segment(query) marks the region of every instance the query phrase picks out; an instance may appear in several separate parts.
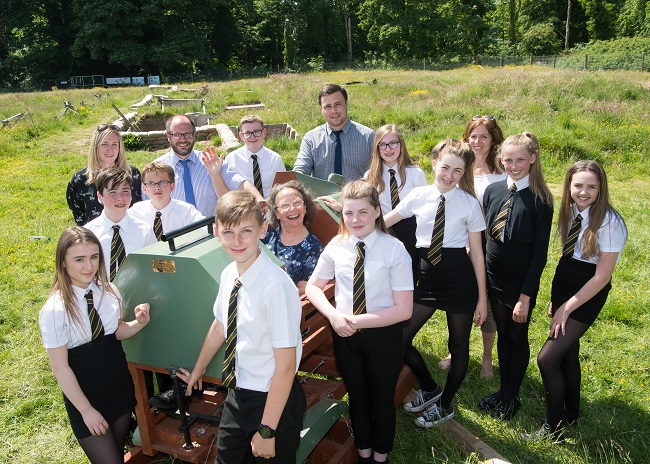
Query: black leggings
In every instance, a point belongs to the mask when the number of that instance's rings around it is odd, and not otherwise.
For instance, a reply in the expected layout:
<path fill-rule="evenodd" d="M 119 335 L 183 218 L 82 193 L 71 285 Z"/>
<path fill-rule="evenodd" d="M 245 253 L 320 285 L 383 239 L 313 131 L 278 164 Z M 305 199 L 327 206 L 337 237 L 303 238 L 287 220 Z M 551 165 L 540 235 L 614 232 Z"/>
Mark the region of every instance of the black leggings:
<path fill-rule="evenodd" d="M 108 431 L 103 435 L 94 435 L 78 440 L 84 452 L 92 464 L 123 464 L 124 460 L 124 446 L 130 430 L 131 418 L 131 411 L 119 418 L 110 425 Z"/>
<path fill-rule="evenodd" d="M 547 420 L 553 431 L 559 426 L 563 418 L 566 409 L 567 414 L 576 418 L 579 416 L 581 372 L 579 358 L 579 340 L 591 325 L 569 318 L 566 323 L 564 336 L 560 333 L 557 338 L 548 338 L 537 357 L 537 361 L 543 381 L 546 396 Z"/>
<path fill-rule="evenodd" d="M 497 326 L 498 339 L 497 345 L 500 380 L 500 388 L 496 395 L 497 399 L 509 401 L 519 397 L 519 390 L 529 364 L 530 350 L 528 335 L 528 331 L 532 309 L 530 307 L 528 318 L 525 323 L 519 323 L 512 320 L 513 309 L 492 300 L 493 315 Z"/>
<path fill-rule="evenodd" d="M 474 314 L 457 314 L 446 312 L 448 331 L 448 348 L 451 355 L 451 362 L 443 394 L 440 401 L 443 408 L 448 409 L 451 405 L 454 396 L 464 380 L 468 368 L 469 358 L 469 338 Z M 422 356 L 412 343 L 415 336 L 436 310 L 420 304 L 414 303 L 413 313 L 408 325 L 404 330 L 403 336 L 404 356 L 404 361 L 415 374 L 422 390 L 433 393 L 439 386 L 432 377 Z"/>

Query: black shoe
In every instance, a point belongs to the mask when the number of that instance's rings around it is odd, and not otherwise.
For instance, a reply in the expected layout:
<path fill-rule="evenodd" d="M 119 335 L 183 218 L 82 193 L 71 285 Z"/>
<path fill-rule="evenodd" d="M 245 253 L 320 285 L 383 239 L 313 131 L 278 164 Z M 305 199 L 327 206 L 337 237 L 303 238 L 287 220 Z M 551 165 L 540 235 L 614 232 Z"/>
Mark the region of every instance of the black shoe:
<path fill-rule="evenodd" d="M 493 411 L 492 416 L 497 419 L 505 420 L 509 420 L 513 418 L 517 411 L 520 409 L 521 405 L 520 401 L 516 398 L 513 399 L 507 402 L 506 400 L 502 401 L 500 405 Z"/>
<path fill-rule="evenodd" d="M 576 426 L 579 418 L 578 416 L 575 416 L 565 411 L 565 413 L 561 422 L 558 426 L 565 427 L 572 427 Z M 547 421 L 547 417 L 543 417 L 538 420 L 539 425 L 544 425 Z"/>
<path fill-rule="evenodd" d="M 554 430 L 553 430 L 551 426 L 545 421 L 540 429 L 536 431 L 529 434 L 522 434 L 522 439 L 529 442 L 537 442 L 545 440 L 550 440 L 553 442 L 564 442 L 564 437 L 561 425 Z"/>
<path fill-rule="evenodd" d="M 482 399 L 478 404 L 478 408 L 484 411 L 492 411 L 496 409 L 500 404 L 501 400 L 496 397 L 498 393 L 494 393 Z"/>
<path fill-rule="evenodd" d="M 162 409 L 171 409 L 175 410 L 178 409 L 178 404 L 176 396 L 173 389 L 172 389 L 150 398 L 149 401 L 150 406 L 155 408 Z M 182 400 L 187 408 L 189 404 L 189 399 L 186 395 L 182 394 Z"/>
<path fill-rule="evenodd" d="M 372 464 L 373 462 L 373 460 L 372 455 L 368 457 L 364 457 L 358 456 L 358 459 L 357 464 Z"/>

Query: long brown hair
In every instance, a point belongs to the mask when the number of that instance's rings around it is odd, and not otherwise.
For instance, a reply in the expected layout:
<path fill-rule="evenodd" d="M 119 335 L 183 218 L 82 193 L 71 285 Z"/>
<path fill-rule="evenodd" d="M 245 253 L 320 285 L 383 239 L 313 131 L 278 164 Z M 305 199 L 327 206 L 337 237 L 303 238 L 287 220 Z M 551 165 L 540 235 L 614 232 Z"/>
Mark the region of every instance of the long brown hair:
<path fill-rule="evenodd" d="M 401 180 L 400 190 L 405 183 L 406 173 L 406 168 L 413 165 L 409 155 L 403 135 L 399 128 L 394 124 L 386 124 L 377 130 L 373 143 L 373 152 L 367 180 L 377 189 L 380 194 L 385 190 L 385 184 L 383 178 L 383 160 L 381 157 L 378 145 L 385 136 L 393 133 L 398 137 L 400 149 L 400 155 L 397 160 L 397 171 Z"/>
<path fill-rule="evenodd" d="M 534 134 L 530 132 L 522 132 L 524 133 L 509 136 L 502 144 L 500 148 L 500 156 L 504 148 L 509 146 L 516 147 L 523 147 L 529 154 L 537 156 L 535 162 L 530 165 L 529 178 L 529 188 L 534 195 L 535 199 L 540 198 L 545 204 L 553 205 L 553 197 L 543 177 L 539 145 L 538 140 Z"/>
<path fill-rule="evenodd" d="M 111 125 L 100 124 L 95 131 L 91 139 L 91 143 L 88 155 L 87 165 L 87 184 L 93 185 L 97 174 L 101 168 L 101 165 L 99 155 L 99 150 L 102 144 L 111 133 L 116 134 L 119 142 L 119 151 L 114 165 L 117 166 L 128 172 L 132 171 L 126 159 L 125 152 L 125 147 L 119 131 L 115 130 Z M 100 131 L 99 127 L 105 127 L 105 129 Z"/>
<path fill-rule="evenodd" d="M 499 146 L 503 143 L 504 139 L 503 133 L 495 118 L 490 119 L 483 117 L 478 117 L 480 118 L 473 119 L 468 123 L 463 134 L 463 141 L 469 143 L 469 139 L 474 129 L 481 125 L 485 126 L 491 138 L 490 150 L 486 160 L 490 173 L 495 174 L 499 174 L 503 172 L 502 166 L 500 166 L 499 159 Z"/>
<path fill-rule="evenodd" d="M 461 158 L 465 165 L 464 172 L 458 183 L 458 187 L 475 198 L 474 179 L 472 166 L 475 160 L 475 155 L 468 143 L 453 138 L 449 138 L 438 143 L 432 150 L 432 161 L 437 161 L 446 154 L 452 155 Z"/>
<path fill-rule="evenodd" d="M 610 203 L 606 172 L 598 162 L 590 160 L 576 161 L 568 170 L 564 180 L 562 197 L 558 219 L 558 230 L 563 246 L 566 241 L 572 216 L 571 182 L 574 174 L 587 171 L 595 174 L 598 182 L 598 192 L 596 200 L 592 203 L 589 209 L 589 222 L 583 234 L 581 243 L 582 247 L 581 252 L 583 258 L 590 258 L 599 254 L 598 241 L 598 231 L 609 213 L 622 222 L 627 236 L 627 228 L 623 219 Z"/>
<path fill-rule="evenodd" d="M 68 251 L 72 246 L 83 244 L 96 244 L 99 252 L 99 263 L 97 272 L 94 278 L 95 284 L 103 290 L 108 292 L 120 301 L 108 279 L 104 262 L 104 258 L 100 242 L 93 232 L 83 227 L 77 226 L 73 226 L 63 231 L 57 244 L 55 262 L 55 275 L 50 294 L 52 296 L 58 293 L 63 301 L 65 312 L 70 320 L 80 328 L 83 320 L 82 313 L 77 303 L 72 287 L 72 283 L 65 267 L 65 258 Z"/>
<path fill-rule="evenodd" d="M 381 206 L 377 189 L 366 180 L 357 180 L 349 183 L 345 184 L 341 192 L 340 201 L 344 208 L 345 200 L 354 200 L 363 199 L 367 200 L 373 209 L 379 208 L 380 213 L 375 221 L 375 228 L 381 232 L 388 234 L 388 230 L 383 219 L 383 214 L 381 214 Z M 341 218 L 340 225 L 339 234 L 344 237 L 347 237 L 351 234 L 345 225 L 343 218 Z"/>

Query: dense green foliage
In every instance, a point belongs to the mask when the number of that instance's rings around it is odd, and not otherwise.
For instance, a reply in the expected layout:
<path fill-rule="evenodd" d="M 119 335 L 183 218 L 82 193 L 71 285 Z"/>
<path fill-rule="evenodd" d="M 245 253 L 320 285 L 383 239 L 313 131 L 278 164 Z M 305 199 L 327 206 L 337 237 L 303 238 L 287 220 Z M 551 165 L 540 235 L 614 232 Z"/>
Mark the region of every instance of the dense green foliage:
<path fill-rule="evenodd" d="M 568 45 L 626 37 L 650 37 L 650 0 L 415 0 L 407 2 L 396 0 L 232 0 L 38 0 L 32 1 L 0 0 L 0 87 L 46 87 L 76 75 L 141 76 L 150 74 L 170 76 L 195 73 L 216 76 L 239 70 L 258 70 L 261 76 L 269 71 L 319 68 L 317 63 L 370 60 L 395 61 L 418 60 L 448 60 L 477 55 L 518 55 L 559 53 Z M 567 29 L 567 1 L 572 5 Z"/>
<path fill-rule="evenodd" d="M 266 123 L 290 123 L 301 135 L 323 121 L 317 105 L 317 92 L 324 82 L 349 83 L 350 117 L 373 128 L 393 121 L 403 129 L 410 154 L 430 175 L 430 150 L 441 138 L 459 136 L 472 114 L 495 114 L 506 135 L 531 130 L 540 137 L 543 170 L 558 205 L 562 175 L 574 159 L 598 159 L 608 171 L 611 199 L 628 223 L 629 239 L 614 274 L 613 289 L 597 321 L 581 341 L 582 383 L 582 418 L 578 427 L 569 430 L 565 444 L 529 444 L 520 439 L 521 432 L 534 430 L 544 413 L 544 393 L 535 357 L 548 334 L 547 311 L 552 274 L 560 253 L 559 239 L 553 236 L 530 329 L 531 361 L 522 386 L 522 410 L 510 423 L 498 422 L 477 411 L 477 400 L 497 389 L 499 370 L 491 381 L 479 380 L 481 344 L 479 330 L 472 330 L 470 370 L 456 398 L 454 419 L 513 463 L 603 464 L 647 462 L 650 451 L 650 336 L 648 277 L 650 273 L 650 194 L 648 164 L 650 90 L 646 72 L 580 72 L 530 67 L 483 68 L 471 67 L 444 72 L 380 71 L 273 75 L 265 78 L 212 83 L 205 103 L 215 122 L 236 125 L 244 111 L 225 111 L 225 104 L 260 100 L 266 105 L 262 115 Z M 117 116 L 110 103 L 124 110 L 144 97 L 145 88 L 60 90 L 36 93 L 0 93 L 0 107 L 6 115 L 27 111 L 30 117 L 0 131 L 0 295 L 0 462 L 41 463 L 87 463 L 69 428 L 60 392 L 40 340 L 37 316 L 52 283 L 55 243 L 61 231 L 74 223 L 65 199 L 65 188 L 73 172 L 85 165 L 90 137 L 97 123 L 113 121 Z M 389 459 L 396 464 L 481 463 L 476 455 L 468 455 L 440 429 L 424 430 L 415 428 L 412 416 L 399 411 L 396 443 Z M 445 316 L 439 311 L 415 339 L 437 381 L 443 383 L 446 375 L 435 366 L 448 353 Z M 269 140 L 267 145 L 280 153 L 288 167 L 292 167 L 300 142 L 282 138 Z M 162 152 L 127 151 L 128 162 L 141 168 Z M 64 100 L 71 100 L 79 112 L 62 114 Z M 139 112 L 160 113 L 155 104 Z M 51 239 L 31 240 L 31 236 L 44 236 Z"/>

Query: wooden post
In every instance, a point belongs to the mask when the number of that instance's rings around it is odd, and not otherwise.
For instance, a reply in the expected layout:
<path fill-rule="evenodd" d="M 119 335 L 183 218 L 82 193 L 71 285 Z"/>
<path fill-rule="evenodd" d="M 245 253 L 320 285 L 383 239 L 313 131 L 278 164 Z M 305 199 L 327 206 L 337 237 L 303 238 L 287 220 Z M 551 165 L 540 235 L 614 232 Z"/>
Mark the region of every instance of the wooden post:
<path fill-rule="evenodd" d="M 586 54 L 585 53 L 584 64 L 583 70 L 586 71 L 588 70 L 588 55 Z"/>
<path fill-rule="evenodd" d="M 645 51 L 643 51 L 641 57 L 641 72 L 645 71 L 644 70 L 645 53 Z"/>
<path fill-rule="evenodd" d="M 557 55 L 554 55 L 553 58 L 554 58 L 553 63 L 553 68 L 556 68 L 556 65 Z"/>
<path fill-rule="evenodd" d="M 529 63 L 532 67 L 533 61 L 533 55 L 531 52 L 529 60 Z"/>
<path fill-rule="evenodd" d="M 503 67 L 504 63 L 503 56 L 500 56 L 500 62 L 499 66 L 502 67 Z"/>

